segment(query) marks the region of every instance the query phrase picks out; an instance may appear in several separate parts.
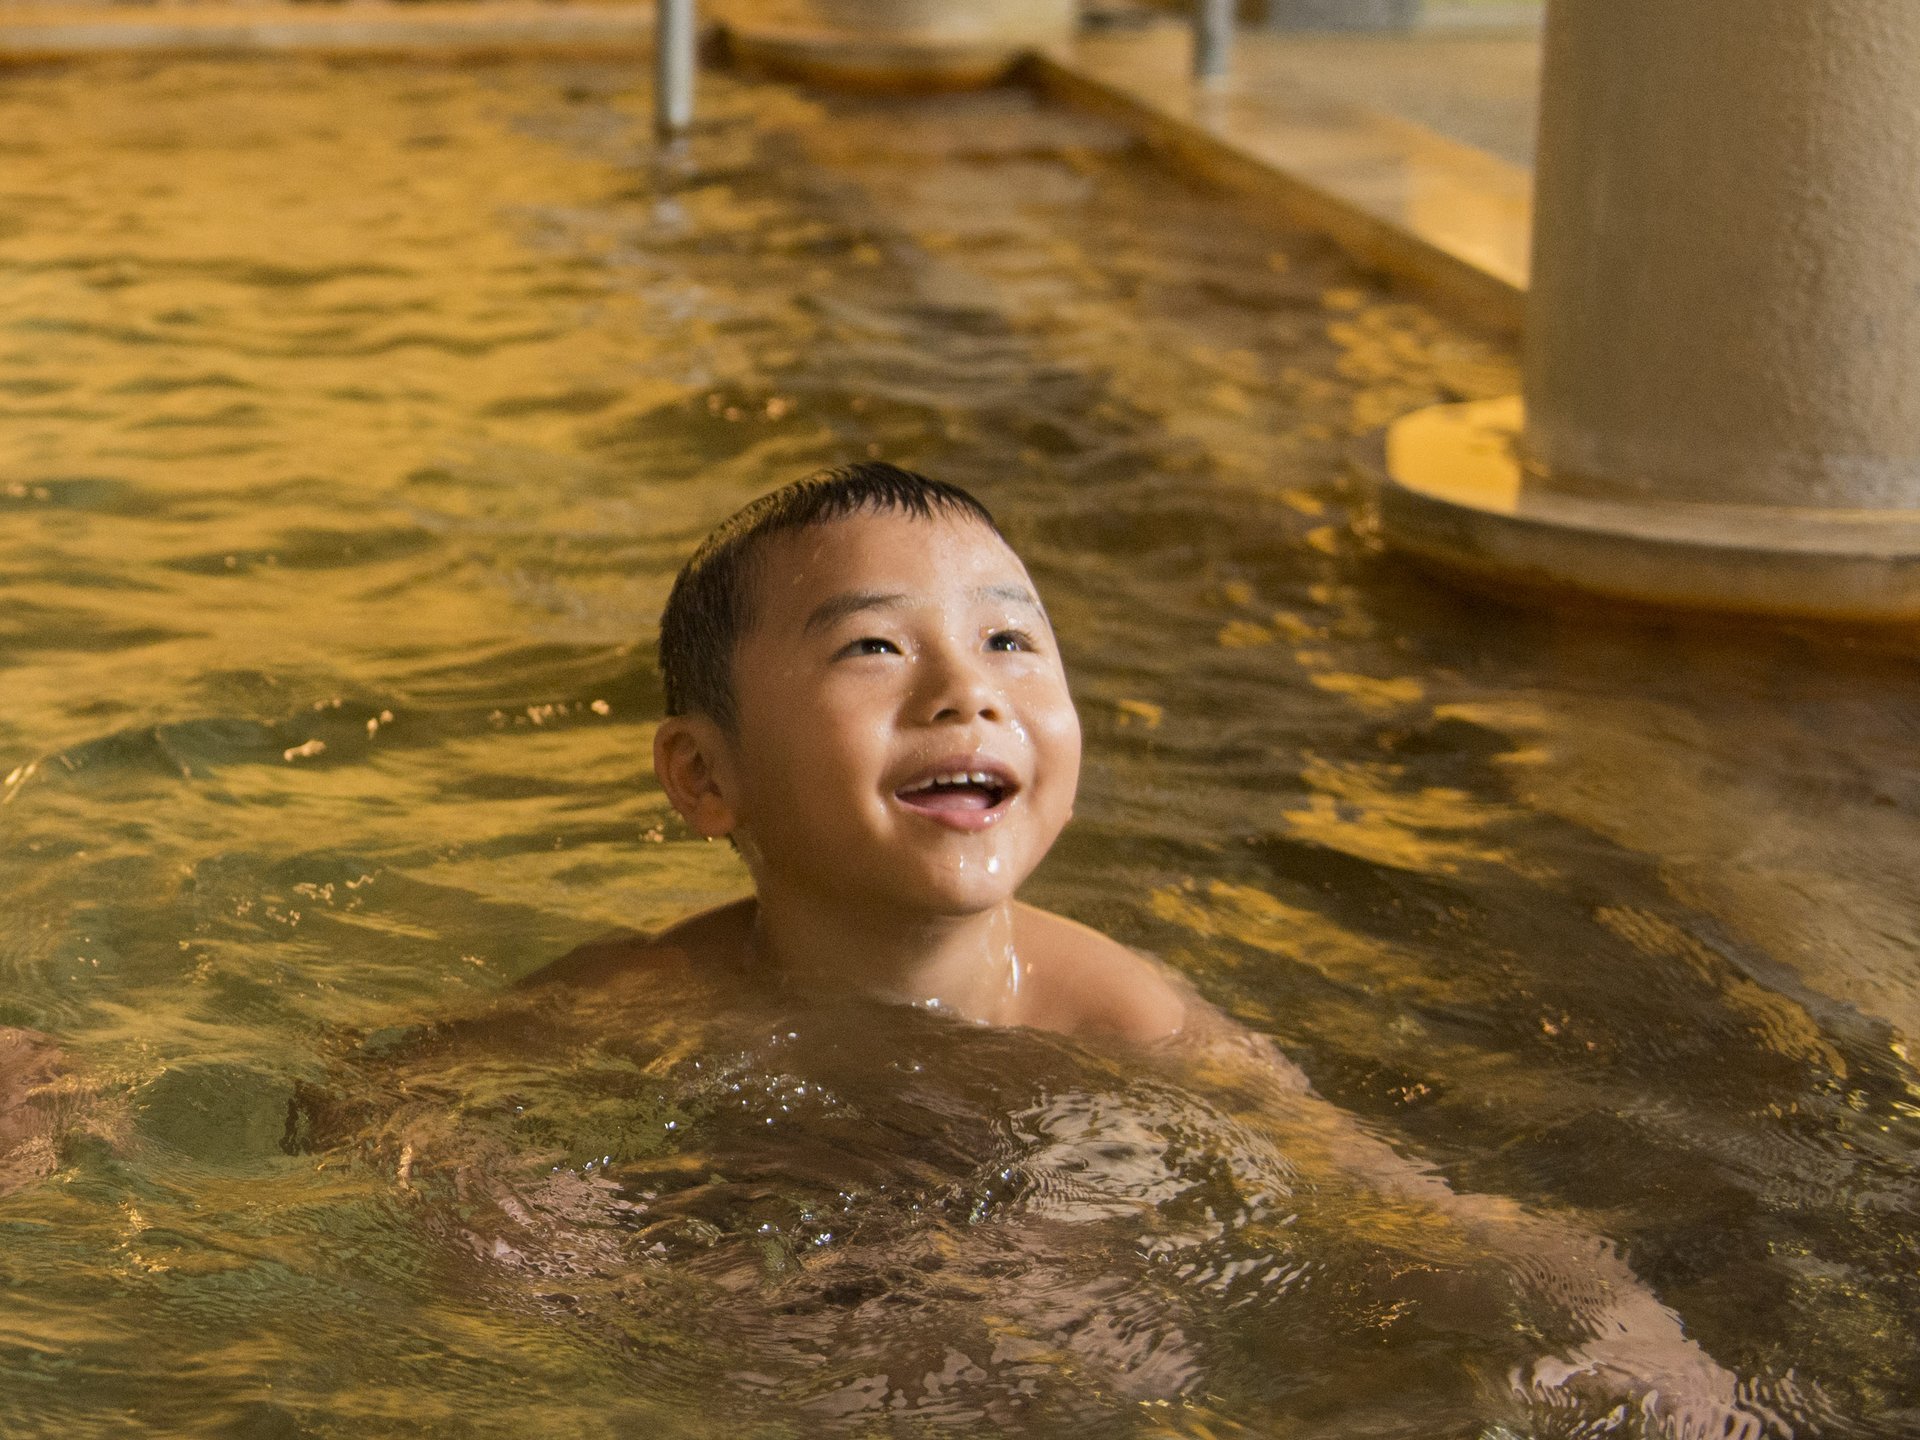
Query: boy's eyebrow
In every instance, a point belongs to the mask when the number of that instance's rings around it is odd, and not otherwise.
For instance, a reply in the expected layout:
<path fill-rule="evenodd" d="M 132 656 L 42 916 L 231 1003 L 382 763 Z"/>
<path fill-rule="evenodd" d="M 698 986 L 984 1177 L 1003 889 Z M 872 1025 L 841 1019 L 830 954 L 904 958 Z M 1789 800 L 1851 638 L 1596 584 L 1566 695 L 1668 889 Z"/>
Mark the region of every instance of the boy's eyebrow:
<path fill-rule="evenodd" d="M 803 634 L 829 627 L 843 618 L 866 610 L 895 608 L 906 603 L 909 597 L 904 594 L 868 591 L 853 591 L 830 597 L 815 608 L 803 624 Z"/>
<path fill-rule="evenodd" d="M 1023 586 L 1015 584 L 1001 584 L 977 588 L 973 593 L 974 598 L 981 600 L 996 600 L 1024 606 L 1045 613 L 1036 596 Z"/>
<path fill-rule="evenodd" d="M 897 608 L 910 602 L 911 597 L 901 592 L 851 591 L 830 597 L 814 609 L 803 624 L 802 633 L 807 634 L 830 627 L 848 616 L 865 611 Z M 1044 610 L 1037 598 L 1024 585 L 1000 584 L 976 588 L 972 593 L 975 599 L 998 601 L 1027 607 L 1044 614 Z"/>

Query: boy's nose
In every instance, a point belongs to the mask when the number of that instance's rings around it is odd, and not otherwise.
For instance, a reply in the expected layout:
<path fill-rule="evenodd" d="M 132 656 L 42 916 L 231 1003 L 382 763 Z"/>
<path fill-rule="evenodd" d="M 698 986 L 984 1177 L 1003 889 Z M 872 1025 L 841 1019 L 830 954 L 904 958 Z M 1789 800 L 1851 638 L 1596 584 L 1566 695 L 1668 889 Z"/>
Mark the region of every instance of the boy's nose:
<path fill-rule="evenodd" d="M 967 723 L 977 718 L 992 721 L 1003 717 L 1004 699 L 983 668 L 970 656 L 958 653 L 926 656 L 928 686 L 923 708 L 931 723 Z"/>

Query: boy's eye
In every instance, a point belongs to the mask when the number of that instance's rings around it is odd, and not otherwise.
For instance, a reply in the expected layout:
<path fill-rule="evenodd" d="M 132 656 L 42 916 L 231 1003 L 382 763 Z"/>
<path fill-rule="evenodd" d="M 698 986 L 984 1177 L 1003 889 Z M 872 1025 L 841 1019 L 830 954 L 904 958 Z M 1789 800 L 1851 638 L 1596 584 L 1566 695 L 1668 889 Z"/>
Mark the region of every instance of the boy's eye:
<path fill-rule="evenodd" d="M 987 639 L 987 649 L 991 651 L 1031 651 L 1036 648 L 1032 637 L 1024 631 L 1013 629 L 995 631 Z"/>
<path fill-rule="evenodd" d="M 857 639 L 844 646 L 839 653 L 846 656 L 858 656 L 892 654 L 901 654 L 899 647 L 891 641 L 878 637 L 869 636 Z"/>

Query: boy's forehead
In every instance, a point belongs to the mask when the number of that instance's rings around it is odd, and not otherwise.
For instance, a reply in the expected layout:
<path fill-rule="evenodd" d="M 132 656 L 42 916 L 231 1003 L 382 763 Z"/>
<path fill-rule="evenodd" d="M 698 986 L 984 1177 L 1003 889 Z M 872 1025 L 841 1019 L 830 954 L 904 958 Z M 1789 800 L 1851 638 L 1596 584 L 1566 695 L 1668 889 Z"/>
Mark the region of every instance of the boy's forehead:
<path fill-rule="evenodd" d="M 1027 585 L 1026 570 L 1016 554 L 992 529 L 969 517 L 937 515 L 928 519 L 890 511 L 860 513 L 768 538 L 758 569 L 763 604 L 778 610 L 809 604 L 837 591 L 875 588 L 878 583 L 900 593 L 931 593 L 955 586 L 976 587 L 1010 579 Z"/>

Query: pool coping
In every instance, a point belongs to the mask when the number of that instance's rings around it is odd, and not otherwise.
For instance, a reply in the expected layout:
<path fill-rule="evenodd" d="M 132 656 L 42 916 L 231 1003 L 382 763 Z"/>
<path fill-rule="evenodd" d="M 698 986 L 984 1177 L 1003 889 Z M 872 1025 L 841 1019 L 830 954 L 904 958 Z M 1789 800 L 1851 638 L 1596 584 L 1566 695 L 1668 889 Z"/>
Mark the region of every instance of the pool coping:
<path fill-rule="evenodd" d="M 1132 30 L 1094 31 L 1023 57 L 1014 73 L 1052 100 L 1105 116 L 1128 129 L 1175 167 L 1258 199 L 1282 220 L 1325 236 L 1363 266 L 1459 318 L 1512 338 L 1523 330 L 1531 221 L 1531 171 L 1406 120 L 1259 79 L 1259 55 L 1280 37 L 1243 33 L 1235 72 L 1217 85 L 1193 80 L 1189 26 L 1164 22 Z M 330 55 L 414 55 L 460 59 L 525 53 L 643 51 L 651 47 L 654 8 L 646 3 L 573 4 L 519 0 L 434 0 L 402 6 L 379 0 L 326 5 L 214 5 L 121 9 L 0 7 L 0 67 L 119 53 L 226 55 L 291 52 Z"/>
<path fill-rule="evenodd" d="M 349 2 L 314 6 L 279 4 L 149 7 L 133 12 L 86 7 L 0 8 L 0 67 L 119 53 L 150 53 L 157 56 L 283 53 L 424 55 L 462 58 L 523 52 L 644 50 L 652 45 L 652 7 L 638 4 L 573 5 L 505 0 L 478 3 L 438 0 L 406 5 Z"/>
<path fill-rule="evenodd" d="M 1173 23 L 1113 34 L 1089 33 L 1030 57 L 1025 72 L 1041 93 L 1122 123 L 1177 167 L 1261 200 L 1285 220 L 1328 237 L 1354 260 L 1455 316 L 1516 339 L 1523 329 L 1530 267 L 1532 171 L 1404 119 L 1320 96 L 1257 81 L 1260 48 L 1285 42 L 1261 33 L 1240 36 L 1240 64 L 1223 82 L 1204 84 L 1192 78 L 1189 28 Z"/>

